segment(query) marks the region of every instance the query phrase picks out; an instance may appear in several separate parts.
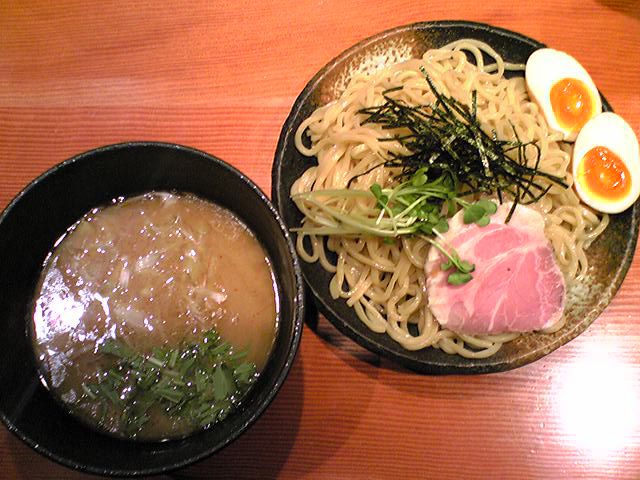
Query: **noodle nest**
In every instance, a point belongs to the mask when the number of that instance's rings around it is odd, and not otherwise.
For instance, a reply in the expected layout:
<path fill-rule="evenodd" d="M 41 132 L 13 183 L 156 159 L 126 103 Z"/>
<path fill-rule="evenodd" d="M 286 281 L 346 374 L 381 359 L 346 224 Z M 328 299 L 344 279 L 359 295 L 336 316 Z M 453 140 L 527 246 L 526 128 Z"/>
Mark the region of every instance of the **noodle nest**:
<path fill-rule="evenodd" d="M 525 66 L 506 63 L 488 44 L 467 39 L 425 52 L 422 57 L 389 66 L 373 74 L 355 74 L 340 97 L 316 110 L 301 123 L 295 134 L 295 145 L 301 154 L 317 158 L 317 165 L 310 166 L 292 185 L 291 195 L 305 192 L 347 188 L 367 191 L 374 183 L 386 186 L 396 183 L 394 168 L 373 168 L 392 155 L 408 153 L 398 141 L 378 141 L 398 133 L 383 129 L 377 124 L 362 124 L 366 116 L 358 111 L 384 103 L 383 91 L 402 86 L 401 90 L 393 91 L 393 98 L 411 105 L 430 105 L 435 99 L 423 72 L 427 73 L 440 92 L 470 107 L 473 91 L 477 91 L 477 117 L 486 132 L 503 140 L 516 139 L 525 142 L 536 142 L 540 150 L 539 170 L 564 178 L 571 187 L 570 145 L 561 143 L 560 135 L 550 131 L 537 105 L 529 100 L 523 76 L 505 77 L 505 71 L 521 71 Z M 468 358 L 485 358 L 495 354 L 503 344 L 519 336 L 515 333 L 473 336 L 454 332 L 440 326 L 427 307 L 424 267 L 430 244 L 422 238 L 407 235 L 389 244 L 379 237 L 367 236 L 352 237 L 332 235 L 322 236 L 298 233 L 297 250 L 302 261 L 319 263 L 333 276 L 328 287 L 333 299 L 343 299 L 371 331 L 387 334 L 404 348 L 412 351 L 432 347 Z M 608 216 L 595 213 L 580 202 L 573 189 L 553 184 L 547 194 L 533 206 L 544 216 L 546 235 L 553 247 L 558 264 L 569 286 L 584 277 L 589 267 L 585 250 L 608 225 Z M 304 225 L 311 225 L 310 215 L 315 207 L 297 198 L 296 203 L 305 216 Z M 359 200 L 347 199 L 339 207 L 348 212 Z M 545 333 L 559 330 L 565 324 L 563 318 Z M 527 151 L 527 161 L 531 167 L 537 159 Z"/>

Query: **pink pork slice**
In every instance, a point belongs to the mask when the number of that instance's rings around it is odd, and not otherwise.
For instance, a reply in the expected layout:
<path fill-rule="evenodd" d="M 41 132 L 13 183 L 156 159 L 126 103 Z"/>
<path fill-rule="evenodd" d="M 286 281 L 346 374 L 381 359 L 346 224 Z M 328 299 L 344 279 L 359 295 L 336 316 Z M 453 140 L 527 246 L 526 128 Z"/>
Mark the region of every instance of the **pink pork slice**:
<path fill-rule="evenodd" d="M 551 244 L 544 234 L 544 220 L 541 214 L 529 207 L 518 205 L 508 224 L 503 223 L 511 207 L 511 203 L 503 203 L 491 218 L 491 223 L 483 228 L 475 224 L 465 225 L 463 221 L 463 211 L 458 212 L 449 222 L 450 228 L 444 235 L 446 242 L 456 250 L 461 258 L 475 264 L 473 279 L 462 285 L 455 286 L 448 283 L 447 276 L 454 270 L 442 271 L 441 264 L 447 260 L 436 248 L 431 248 L 426 264 L 427 292 L 429 306 L 436 319 L 443 327 L 465 334 L 492 334 L 510 332 L 527 332 L 545 329 L 557 322 L 563 316 L 566 289 L 564 278 L 556 262 Z"/>

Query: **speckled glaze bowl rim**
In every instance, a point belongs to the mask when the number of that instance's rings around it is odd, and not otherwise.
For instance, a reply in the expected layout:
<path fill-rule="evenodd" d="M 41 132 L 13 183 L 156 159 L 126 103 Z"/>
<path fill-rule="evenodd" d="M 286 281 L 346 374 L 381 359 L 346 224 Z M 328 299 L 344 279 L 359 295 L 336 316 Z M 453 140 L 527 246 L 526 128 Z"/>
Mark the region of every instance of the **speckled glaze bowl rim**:
<path fill-rule="evenodd" d="M 202 460 L 225 448 L 243 434 L 266 410 L 278 394 L 290 371 L 298 351 L 301 339 L 306 309 L 304 283 L 299 262 L 291 236 L 279 213 L 265 193 L 249 177 L 233 166 L 216 156 L 195 148 L 173 143 L 153 141 L 129 141 L 97 147 L 75 155 L 51 167 L 31 181 L 9 202 L 0 215 L 0 226 L 19 202 L 35 188 L 60 171 L 81 162 L 90 162 L 96 154 L 130 148 L 142 148 L 151 147 L 183 151 L 206 160 L 217 168 L 225 169 L 236 177 L 250 189 L 255 196 L 255 201 L 264 204 L 277 224 L 286 245 L 286 250 L 291 260 L 291 265 L 295 280 L 295 296 L 291 300 L 293 308 L 291 335 L 287 346 L 288 352 L 280 370 L 271 384 L 269 392 L 261 402 L 256 404 L 253 410 L 239 427 L 221 441 L 213 444 L 192 456 L 157 467 L 129 469 L 111 469 L 97 468 L 70 460 L 51 451 L 44 445 L 36 443 L 33 439 L 23 433 L 7 416 L 4 411 L 0 411 L 0 419 L 9 431 L 38 453 L 66 467 L 92 474 L 107 476 L 137 476 L 162 474 L 182 468 Z M 168 442 L 181 442 L 204 432 L 195 432 L 184 439 L 169 440 Z M 135 448 L 138 442 L 115 439 L 114 441 L 126 442 Z M 258 238 L 262 243 L 266 239 Z"/>
<path fill-rule="evenodd" d="M 562 336 L 549 343 L 500 362 L 490 358 L 476 364 L 474 359 L 469 359 L 469 364 L 461 365 L 445 361 L 433 361 L 425 362 L 413 357 L 411 351 L 396 352 L 376 341 L 374 337 L 382 334 L 371 332 L 360 334 L 348 321 L 344 320 L 331 304 L 327 285 L 316 285 L 308 270 L 311 268 L 303 263 L 302 270 L 303 276 L 319 310 L 339 331 L 363 347 L 418 373 L 439 375 L 444 374 L 477 374 L 502 372 L 523 366 L 542 358 L 581 334 L 605 309 L 610 300 L 598 302 L 592 309 L 600 311 L 587 321 L 583 320 L 572 328 L 564 330 Z M 275 155 L 272 171 L 272 199 L 284 220 L 286 207 L 290 201 L 288 192 L 282 191 L 282 172 L 281 167 L 285 152 L 295 133 L 294 127 L 299 118 L 301 111 L 327 76 L 358 53 L 391 37 L 395 37 L 406 32 L 427 31 L 434 29 L 461 28 L 467 29 L 471 32 L 484 32 L 490 35 L 495 35 L 523 43 L 533 48 L 545 48 L 545 44 L 517 32 L 483 23 L 460 20 L 444 20 L 438 21 L 417 22 L 389 29 L 366 38 L 345 50 L 326 64 L 311 78 L 297 98 L 282 128 Z M 632 236 L 624 247 L 623 261 L 616 271 L 611 286 L 614 298 L 632 262 L 638 235 L 638 226 L 640 218 L 640 201 L 633 206 L 631 224 Z M 604 111 L 612 111 L 610 105 L 600 91 Z"/>

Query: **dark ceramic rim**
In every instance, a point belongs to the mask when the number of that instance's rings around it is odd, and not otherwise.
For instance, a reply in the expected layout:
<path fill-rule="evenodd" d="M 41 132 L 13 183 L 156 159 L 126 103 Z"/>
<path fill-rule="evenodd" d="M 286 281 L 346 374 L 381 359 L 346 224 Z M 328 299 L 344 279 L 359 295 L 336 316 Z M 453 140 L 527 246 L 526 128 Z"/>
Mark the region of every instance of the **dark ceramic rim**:
<path fill-rule="evenodd" d="M 600 302 L 597 306 L 600 312 L 589 321 L 583 321 L 570 330 L 565 330 L 564 335 L 552 342 L 523 353 L 516 358 L 499 361 L 485 358 L 481 364 L 464 366 L 446 361 L 431 360 L 427 362 L 417 358 L 408 350 L 395 351 L 376 341 L 375 337 L 387 335 L 368 332 L 364 335 L 359 332 L 335 310 L 328 298 L 328 291 L 325 285 L 317 285 L 309 276 L 307 268 L 302 267 L 303 276 L 319 310 L 338 330 L 361 346 L 418 373 L 437 375 L 446 374 L 473 374 L 496 373 L 524 366 L 545 356 L 578 336 L 602 313 L 608 302 Z M 288 192 L 282 190 L 282 172 L 281 167 L 286 149 L 295 133 L 294 127 L 302 109 L 326 76 L 342 63 L 366 47 L 402 33 L 416 31 L 425 32 L 450 28 L 465 28 L 470 33 L 481 32 L 523 43 L 536 49 L 547 47 L 543 43 L 516 32 L 487 24 L 460 20 L 418 22 L 389 29 L 364 39 L 341 53 L 320 69 L 306 85 L 297 98 L 282 128 L 278 143 L 272 168 L 272 200 L 284 219 L 286 206 L 290 201 Z M 640 222 L 640 201 L 633 206 L 631 224 L 633 235 L 625 246 L 622 263 L 617 270 L 611 284 L 614 294 L 618 291 L 632 262 L 638 235 L 638 226 Z M 600 91 L 604 111 L 612 111 L 611 107 Z"/>
<path fill-rule="evenodd" d="M 148 141 L 130 141 L 99 147 L 76 155 L 55 165 L 34 179 L 14 197 L 0 215 L 0 225 L 21 198 L 40 183 L 58 171 L 76 163 L 92 161 L 92 156 L 99 153 L 123 149 L 153 147 L 180 150 L 199 156 L 229 171 L 241 179 L 267 208 L 276 221 L 286 243 L 293 267 L 296 286 L 296 294 L 293 300 L 294 308 L 292 336 L 288 347 L 289 351 L 284 364 L 269 393 L 240 427 L 222 441 L 215 444 L 197 454 L 166 466 L 133 470 L 101 469 L 71 461 L 48 450 L 46 446 L 37 443 L 27 436 L 7 418 L 4 412 L 0 412 L 0 418 L 7 428 L 11 432 L 37 452 L 64 466 L 92 474 L 111 476 L 131 476 L 152 475 L 164 473 L 182 468 L 204 459 L 221 450 L 237 439 L 244 432 L 260 417 L 275 398 L 288 375 L 295 359 L 300 344 L 306 307 L 304 285 L 301 269 L 295 248 L 289 232 L 276 208 L 260 188 L 246 175 L 231 165 L 213 155 L 194 148 L 172 143 Z M 135 449 L 135 442 L 130 442 Z M 181 441 L 177 439 L 168 442 Z"/>

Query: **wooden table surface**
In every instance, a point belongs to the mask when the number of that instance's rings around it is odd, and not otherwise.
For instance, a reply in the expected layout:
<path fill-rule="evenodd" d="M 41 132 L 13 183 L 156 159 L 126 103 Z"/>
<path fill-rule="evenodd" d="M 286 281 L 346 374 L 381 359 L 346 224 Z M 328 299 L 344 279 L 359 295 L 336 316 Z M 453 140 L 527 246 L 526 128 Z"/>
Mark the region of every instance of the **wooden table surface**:
<path fill-rule="evenodd" d="M 578 0 L 503 3 L 495 0 L 442 2 L 397 0 L 385 2 L 337 0 L 290 1 L 110 2 L 1 1 L 0 6 L 0 207 L 4 207 L 25 184 L 51 166 L 79 152 L 102 145 L 134 139 L 176 142 L 208 151 L 234 164 L 269 193 L 271 166 L 280 129 L 298 93 L 317 70 L 353 43 L 387 28 L 424 20 L 463 19 L 488 23 L 517 31 L 572 54 L 583 63 L 616 111 L 640 134 L 640 8 L 638 1 Z M 301 347 L 287 382 L 268 411 L 244 436 L 214 457 L 172 474 L 171 478 L 328 478 L 332 479 L 423 478 L 532 478 L 640 478 L 640 261 L 636 258 L 620 291 L 600 318 L 580 337 L 533 364 L 506 373 L 467 377 L 428 377 L 407 372 L 353 344 L 322 318 L 316 332 L 305 326 Z M 0 479 L 85 478 L 36 454 L 0 426 Z"/>

